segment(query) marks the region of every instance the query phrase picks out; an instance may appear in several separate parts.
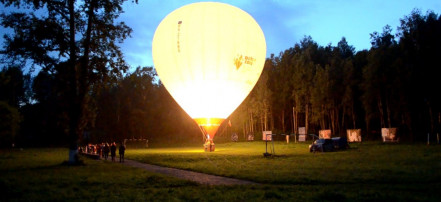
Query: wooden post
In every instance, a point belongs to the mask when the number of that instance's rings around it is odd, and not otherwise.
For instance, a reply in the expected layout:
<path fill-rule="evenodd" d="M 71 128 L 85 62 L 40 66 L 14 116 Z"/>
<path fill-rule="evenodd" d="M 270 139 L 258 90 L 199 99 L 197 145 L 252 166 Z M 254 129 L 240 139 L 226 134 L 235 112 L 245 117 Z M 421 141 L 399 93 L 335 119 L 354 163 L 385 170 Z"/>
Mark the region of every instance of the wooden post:
<path fill-rule="evenodd" d="M 428 133 L 427 136 L 427 145 L 430 145 L 430 133 Z"/>

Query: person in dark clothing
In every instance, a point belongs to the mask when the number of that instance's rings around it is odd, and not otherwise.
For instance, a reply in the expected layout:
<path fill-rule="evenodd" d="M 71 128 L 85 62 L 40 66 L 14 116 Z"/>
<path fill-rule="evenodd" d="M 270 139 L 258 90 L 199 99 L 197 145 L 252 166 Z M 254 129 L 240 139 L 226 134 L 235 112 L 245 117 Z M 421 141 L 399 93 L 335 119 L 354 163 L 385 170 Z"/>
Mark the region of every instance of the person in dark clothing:
<path fill-rule="evenodd" d="M 115 160 L 116 154 L 116 143 L 114 142 L 115 143 L 111 144 L 110 150 L 111 154 L 112 162 L 116 161 Z"/>
<path fill-rule="evenodd" d="M 104 157 L 107 161 L 109 153 L 110 149 L 109 145 L 107 142 L 104 147 Z"/>
<path fill-rule="evenodd" d="M 125 149 L 126 149 L 124 144 L 123 141 L 119 147 L 119 151 L 120 163 L 123 162 L 124 162 L 124 157 Z"/>
<path fill-rule="evenodd" d="M 103 149 L 100 144 L 97 144 L 96 147 L 96 152 L 99 158 L 101 158 L 102 150 Z"/>
<path fill-rule="evenodd" d="M 101 157 L 104 158 L 105 154 L 105 148 L 104 150 L 105 146 L 105 143 L 101 143 L 101 148 L 102 152 L 101 153 Z"/>

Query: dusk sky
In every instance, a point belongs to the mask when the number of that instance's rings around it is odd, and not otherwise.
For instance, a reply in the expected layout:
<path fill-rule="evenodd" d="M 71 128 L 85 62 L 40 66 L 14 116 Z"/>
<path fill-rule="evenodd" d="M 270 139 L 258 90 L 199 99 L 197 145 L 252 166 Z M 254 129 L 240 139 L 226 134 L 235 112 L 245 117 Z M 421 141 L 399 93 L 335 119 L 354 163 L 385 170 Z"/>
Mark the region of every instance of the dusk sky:
<path fill-rule="evenodd" d="M 276 56 L 282 51 L 291 47 L 305 36 L 309 35 L 320 45 L 325 46 L 330 43 L 335 46 L 344 35 L 350 45 L 355 47 L 357 51 L 370 48 L 370 33 L 376 31 L 381 33 L 385 25 L 390 25 L 395 33 L 400 18 L 410 14 L 414 8 L 420 9 L 424 15 L 427 10 L 433 10 L 436 14 L 441 14 L 441 0 L 358 0 L 354 1 L 344 0 L 323 0 L 319 1 L 303 0 L 244 0 L 238 1 L 228 0 L 226 1 L 218 1 L 233 5 L 245 11 L 253 16 L 264 32 L 267 45 L 267 58 L 273 52 Z M 151 1 L 139 0 L 138 4 L 131 3 L 131 1 L 126 2 L 124 6 L 125 13 L 119 18 L 133 28 L 132 38 L 127 39 L 122 46 L 127 61 L 132 67 L 141 66 L 153 66 L 151 48 L 153 36 L 156 28 L 164 17 L 174 10 L 184 5 L 201 1 L 183 0 L 155 0 Z"/>
<path fill-rule="evenodd" d="M 309 36 L 320 45 L 325 46 L 329 44 L 336 45 L 344 36 L 349 44 L 355 47 L 357 51 L 370 48 L 370 33 L 376 31 L 381 33 L 384 26 L 391 25 L 394 34 L 399 23 L 399 19 L 410 14 L 414 8 L 420 9 L 424 15 L 429 9 L 440 15 L 441 11 L 441 0 L 323 0 L 319 1 L 303 0 L 227 0 L 219 1 L 233 5 L 249 13 L 261 27 L 265 35 L 267 46 L 267 58 L 273 53 L 277 56 L 281 52 L 291 47 L 305 36 Z M 119 20 L 126 22 L 133 30 L 132 37 L 127 39 L 121 46 L 128 64 L 133 67 L 142 66 L 153 66 L 152 55 L 152 41 L 155 30 L 163 18 L 172 11 L 185 5 L 200 1 L 188 0 L 139 0 L 138 4 L 127 1 L 124 5 L 125 13 L 120 16 Z M 4 42 L 0 38 L 0 43 Z M 4 28 L 0 31 L 5 32 Z"/>

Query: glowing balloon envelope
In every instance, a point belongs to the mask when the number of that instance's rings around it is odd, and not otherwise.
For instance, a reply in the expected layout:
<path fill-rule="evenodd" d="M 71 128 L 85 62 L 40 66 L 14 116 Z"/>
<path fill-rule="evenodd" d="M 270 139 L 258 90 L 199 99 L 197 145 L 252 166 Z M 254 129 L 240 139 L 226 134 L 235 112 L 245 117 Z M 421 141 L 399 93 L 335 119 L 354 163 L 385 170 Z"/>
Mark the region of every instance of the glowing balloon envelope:
<path fill-rule="evenodd" d="M 161 81 L 178 104 L 201 126 L 213 137 L 222 121 L 228 117 L 241 103 L 248 95 L 256 83 L 260 76 L 264 65 L 266 52 L 266 44 L 263 32 L 255 20 L 249 14 L 238 8 L 224 3 L 202 2 L 186 5 L 175 10 L 164 18 L 157 28 L 153 38 L 152 51 L 154 64 Z"/>

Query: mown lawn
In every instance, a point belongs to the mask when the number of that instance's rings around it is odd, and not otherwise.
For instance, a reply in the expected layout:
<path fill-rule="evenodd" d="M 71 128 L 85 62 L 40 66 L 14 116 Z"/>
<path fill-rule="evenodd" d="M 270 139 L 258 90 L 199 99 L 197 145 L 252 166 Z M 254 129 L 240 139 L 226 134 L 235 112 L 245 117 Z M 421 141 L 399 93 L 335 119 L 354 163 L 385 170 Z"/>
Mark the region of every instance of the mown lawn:
<path fill-rule="evenodd" d="M 275 146 L 276 157 L 264 159 L 262 154 L 265 150 L 263 141 L 217 144 L 215 153 L 205 153 L 198 147 L 127 150 L 127 158 L 162 165 L 251 180 L 263 183 L 263 185 L 241 186 L 207 186 L 177 179 L 114 163 L 84 159 L 85 166 L 67 166 L 61 164 L 67 157 L 67 149 L 48 149 L 0 150 L 0 201 L 85 201 L 257 201 L 336 201 L 411 200 L 438 201 L 441 197 L 441 146 L 411 145 L 404 144 L 386 145 L 379 143 L 367 143 L 352 145 L 352 149 L 341 152 L 312 154 L 307 151 L 307 144 L 288 144 L 278 142 Z"/>
<path fill-rule="evenodd" d="M 138 150 L 128 150 L 127 158 L 149 163 L 198 171 L 212 174 L 253 180 L 258 182 L 274 184 L 320 184 L 329 183 L 334 184 L 349 183 L 403 183 L 434 182 L 441 179 L 441 146 L 412 145 L 408 144 L 390 144 L 374 143 L 352 144 L 351 149 L 344 151 L 325 153 L 309 153 L 308 144 L 303 143 L 291 144 L 280 142 L 275 143 L 275 149 L 276 156 L 272 158 L 264 158 L 265 146 L 264 142 L 239 142 L 239 143 L 216 144 L 216 152 L 211 153 L 205 152 L 200 147 L 186 148 L 152 149 Z"/>
<path fill-rule="evenodd" d="M 133 150 L 128 151 L 128 158 L 154 164 L 191 170 L 218 175 L 246 179 L 267 184 L 310 187 L 312 192 L 319 187 L 316 191 L 332 187 L 344 196 L 349 196 L 358 192 L 358 196 L 371 195 L 387 196 L 392 198 L 403 197 L 428 199 L 439 195 L 437 189 L 441 188 L 441 145 L 435 145 L 429 146 L 421 144 L 385 144 L 378 142 L 372 142 L 357 144 L 351 144 L 351 149 L 344 151 L 325 153 L 309 153 L 308 144 L 302 143 L 296 143 L 287 144 L 283 142 L 275 142 L 275 149 L 276 156 L 272 158 L 264 158 L 262 154 L 265 150 L 265 143 L 257 141 L 255 142 L 244 142 L 220 144 L 216 144 L 216 152 L 210 153 L 204 152 L 199 147 Z"/>

